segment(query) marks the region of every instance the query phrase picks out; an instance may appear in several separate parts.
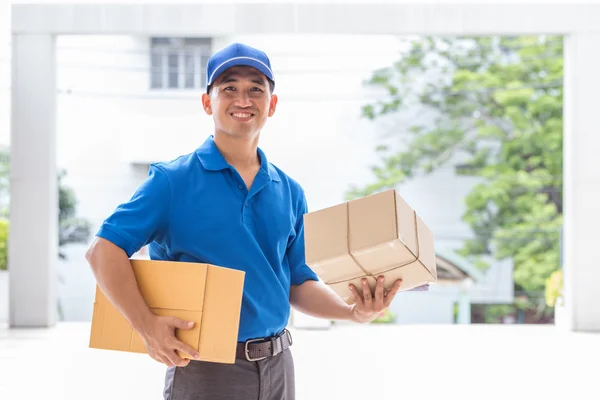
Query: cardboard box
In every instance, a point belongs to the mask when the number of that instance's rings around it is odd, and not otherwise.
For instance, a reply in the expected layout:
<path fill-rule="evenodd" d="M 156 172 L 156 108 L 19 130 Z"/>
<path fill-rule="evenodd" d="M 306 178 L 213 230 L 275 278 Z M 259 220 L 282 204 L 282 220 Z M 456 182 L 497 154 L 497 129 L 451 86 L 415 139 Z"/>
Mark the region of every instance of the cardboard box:
<path fill-rule="evenodd" d="M 355 302 L 347 285 L 352 282 L 360 291 L 362 278 L 367 278 L 372 291 L 375 289 L 376 279 L 379 275 L 385 276 L 385 289 L 389 290 L 397 279 L 404 280 L 399 291 L 405 291 L 437 281 L 436 261 L 433 234 L 418 215 L 395 190 L 389 190 L 310 213 L 304 214 L 306 261 L 320 278 L 348 303 Z"/>
<path fill-rule="evenodd" d="M 196 322 L 191 330 L 176 330 L 176 337 L 199 352 L 201 360 L 222 363 L 233 364 L 235 359 L 245 272 L 216 266 L 208 264 L 131 259 L 131 262 L 141 294 L 150 308 L 158 316 L 173 316 L 181 319 Z M 141 338 L 128 322 L 107 299 L 97 285 L 89 345 L 92 348 L 147 353 Z M 183 359 L 191 356 L 177 351 Z"/>

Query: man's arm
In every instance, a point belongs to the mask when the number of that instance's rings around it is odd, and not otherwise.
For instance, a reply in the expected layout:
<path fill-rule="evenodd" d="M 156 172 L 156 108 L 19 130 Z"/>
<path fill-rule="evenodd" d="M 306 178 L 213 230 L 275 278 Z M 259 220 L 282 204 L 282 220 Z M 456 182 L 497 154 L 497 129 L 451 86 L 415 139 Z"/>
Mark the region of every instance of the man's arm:
<path fill-rule="evenodd" d="M 159 317 L 152 313 L 141 296 L 129 257 L 145 245 L 153 241 L 168 229 L 171 204 L 171 193 L 170 184 L 166 171 L 159 165 L 151 164 L 148 177 L 138 188 L 129 201 L 119 205 L 116 209 L 102 224 L 94 240 L 86 254 L 86 258 L 90 265 L 99 287 L 111 303 L 128 321 L 136 332 L 140 335 L 149 354 L 152 358 L 169 366 L 183 366 L 189 362 L 179 357 L 175 350 L 181 351 L 192 357 L 196 356 L 195 351 L 177 339 L 175 335 L 175 328 L 190 329 L 188 322 L 172 317 Z"/>
<path fill-rule="evenodd" d="M 359 291 L 353 284 L 349 286 L 355 301 L 354 305 L 348 305 L 331 289 L 321 282 L 308 280 L 299 285 L 290 287 L 290 304 L 300 311 L 308 315 L 326 319 L 349 320 L 359 323 L 365 323 L 370 322 L 379 316 L 382 311 L 389 306 L 398 291 L 401 284 L 400 280 L 396 281 L 392 288 L 386 294 L 384 290 L 384 277 L 379 277 L 374 293 L 372 293 L 365 278 L 362 282 L 363 286 Z"/>
<path fill-rule="evenodd" d="M 290 304 L 299 311 L 311 316 L 319 318 L 341 320 L 351 320 L 353 316 L 353 307 L 344 302 L 333 290 L 320 281 L 308 280 L 299 285 L 291 286 L 290 293 Z"/>
<path fill-rule="evenodd" d="M 136 332 L 142 337 L 149 355 L 156 360 L 170 366 L 186 366 L 190 361 L 181 359 L 174 350 L 178 350 L 196 358 L 200 357 L 195 350 L 175 338 L 174 333 L 175 329 L 189 329 L 193 327 L 193 323 L 169 317 L 157 317 L 148 307 L 141 294 L 128 256 L 122 249 L 106 239 L 96 237 L 86 253 L 86 259 L 90 265 L 99 287 L 107 298 L 128 321 Z"/>

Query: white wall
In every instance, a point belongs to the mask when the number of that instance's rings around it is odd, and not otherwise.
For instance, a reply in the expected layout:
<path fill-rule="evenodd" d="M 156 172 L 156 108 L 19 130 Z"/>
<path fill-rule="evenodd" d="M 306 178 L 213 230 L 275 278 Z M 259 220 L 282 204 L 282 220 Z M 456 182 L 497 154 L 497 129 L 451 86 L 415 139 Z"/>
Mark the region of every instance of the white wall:
<path fill-rule="evenodd" d="M 5 145 L 8 141 L 10 134 L 10 93 L 9 89 L 10 81 L 10 59 L 11 57 L 9 44 L 10 36 L 10 7 L 9 3 L 1 3 L 0 6 L 0 146 Z M 8 306 L 9 295 L 8 290 L 8 273 L 5 271 L 0 271 L 0 325 L 8 322 L 9 307 Z"/>
<path fill-rule="evenodd" d="M 8 276 L 8 271 L 0 271 L 0 326 L 3 324 L 8 323 L 9 307 L 9 298 L 8 285 L 9 281 Z"/>
<path fill-rule="evenodd" d="M 95 232 L 104 218 L 121 202 L 126 201 L 146 176 L 146 163 L 158 160 L 167 160 L 194 150 L 211 133 L 212 121 L 201 109 L 200 92 L 152 92 L 148 91 L 149 71 L 148 38 L 121 36 L 60 36 L 57 41 L 58 79 L 57 147 L 58 165 L 69 172 L 64 183 L 74 189 L 78 200 L 78 215 L 91 221 Z M 233 41 L 242 41 L 263 49 L 270 55 L 277 79 L 276 92 L 280 98 L 277 113 L 268 123 L 261 137 L 261 145 L 270 160 L 300 182 L 306 190 L 310 208 L 314 210 L 343 201 L 344 192 L 353 184 L 361 186 L 374 180 L 368 167 L 378 161 L 373 149 L 378 141 L 377 127 L 360 116 L 360 107 L 373 99 L 374 92 L 362 86 L 374 69 L 389 65 L 397 59 L 401 49 L 399 39 L 389 36 L 330 35 L 274 36 L 247 35 L 214 39 L 214 49 L 219 48 Z M 402 194 L 432 228 L 436 236 L 436 246 L 456 248 L 470 232 L 459 220 L 464 210 L 463 199 L 474 183 L 473 179 L 456 177 L 451 167 L 401 186 Z M 68 262 L 59 262 L 59 271 L 65 280 L 58 285 L 62 309 L 67 320 L 88 320 L 91 316 L 95 281 L 84 259 L 85 245 L 72 245 L 67 248 Z M 445 199 L 444 207 L 440 207 L 439 196 Z"/>
<path fill-rule="evenodd" d="M 201 109 L 200 92 L 185 93 L 172 91 L 163 94 L 176 99 L 161 98 L 161 93 L 148 92 L 148 38 L 71 36 L 58 38 L 59 87 L 58 118 L 58 163 L 69 171 L 65 183 L 74 189 L 79 201 L 78 214 L 92 221 L 95 231 L 103 219 L 122 201 L 126 201 L 146 175 L 145 163 L 158 160 L 167 160 L 194 150 L 212 131 L 212 121 Z M 270 54 L 277 77 L 276 91 L 280 98 L 278 111 L 268 124 L 261 138 L 261 145 L 271 160 L 304 185 L 311 209 L 317 209 L 342 201 L 344 192 L 351 183 L 367 183 L 371 178 L 366 166 L 374 162 L 373 128 L 359 118 L 360 107 L 364 100 L 360 85 L 373 69 L 391 63 L 396 57 L 393 46 L 397 39 L 389 37 L 273 37 L 248 36 L 216 39 L 216 49 L 231 40 L 243 41 L 261 48 Z M 59 286 L 65 316 L 69 319 L 85 319 L 91 316 L 91 300 L 94 284 L 93 278 L 83 258 L 85 246 L 71 246 L 68 250 L 70 262 L 58 264 L 65 281 Z M 373 54 L 370 58 L 356 57 L 356 50 Z"/>
<path fill-rule="evenodd" d="M 444 287 L 437 285 L 431 287 L 429 291 L 425 292 L 406 292 L 398 293 L 396 298 L 389 308 L 391 312 L 395 314 L 395 322 L 398 324 L 454 324 L 453 311 L 453 307 L 458 298 L 458 288 L 454 285 Z"/>
<path fill-rule="evenodd" d="M 11 52 L 9 44 L 10 40 L 10 3 L 1 3 L 0 6 L 0 145 L 6 144 L 10 136 L 10 93 L 9 89 L 10 85 L 10 66 Z"/>

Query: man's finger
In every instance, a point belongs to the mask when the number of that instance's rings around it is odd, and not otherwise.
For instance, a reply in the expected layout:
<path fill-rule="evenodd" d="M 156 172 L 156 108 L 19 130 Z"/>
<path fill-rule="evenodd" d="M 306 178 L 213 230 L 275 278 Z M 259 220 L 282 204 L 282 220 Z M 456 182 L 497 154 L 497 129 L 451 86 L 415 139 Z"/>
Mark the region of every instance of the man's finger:
<path fill-rule="evenodd" d="M 187 361 L 178 356 L 176 352 L 173 350 L 166 354 L 166 356 L 172 365 L 176 366 L 185 366 L 190 361 Z"/>
<path fill-rule="evenodd" d="M 401 285 L 402 281 L 403 280 L 397 280 L 394 284 L 392 288 L 390 289 L 385 297 L 384 306 L 387 307 L 390 305 L 398 291 Z"/>
<path fill-rule="evenodd" d="M 164 363 L 164 360 L 158 356 L 149 353 L 150 357 L 157 362 L 162 363 Z"/>
<path fill-rule="evenodd" d="M 370 309 L 371 309 L 372 305 L 372 297 L 371 290 L 368 284 L 367 278 L 363 278 L 365 279 L 362 279 L 362 292 L 364 303 L 365 308 Z"/>
<path fill-rule="evenodd" d="M 168 357 L 164 356 L 159 356 L 157 360 L 158 361 L 164 364 L 168 367 L 173 367 L 174 365 Z"/>
<path fill-rule="evenodd" d="M 177 366 L 181 367 L 185 367 L 188 366 L 191 360 L 189 359 L 183 359 L 182 357 L 182 360 L 180 364 Z"/>
<path fill-rule="evenodd" d="M 177 350 L 186 354 L 195 359 L 199 359 L 199 355 L 195 349 L 194 349 L 190 346 L 178 340 L 176 340 L 173 347 Z"/>
<path fill-rule="evenodd" d="M 356 304 L 360 306 L 362 305 L 363 301 L 362 297 L 360 293 L 357 289 L 353 284 L 349 284 L 349 288 L 351 292 L 353 297 Z"/>
<path fill-rule="evenodd" d="M 192 321 L 187 321 L 174 317 L 172 317 L 169 322 L 170 325 L 176 328 L 183 329 L 190 329 L 194 327 L 195 323 Z"/>
<path fill-rule="evenodd" d="M 375 291 L 375 308 L 379 310 L 383 309 L 384 305 L 384 277 L 380 276 L 378 279 Z"/>

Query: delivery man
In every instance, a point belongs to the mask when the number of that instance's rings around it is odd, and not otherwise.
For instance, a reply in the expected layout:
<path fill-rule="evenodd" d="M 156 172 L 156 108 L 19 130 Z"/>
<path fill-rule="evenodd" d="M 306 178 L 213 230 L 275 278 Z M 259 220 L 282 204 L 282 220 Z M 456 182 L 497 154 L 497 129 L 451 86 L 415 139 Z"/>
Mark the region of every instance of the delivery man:
<path fill-rule="evenodd" d="M 302 312 L 317 317 L 366 323 L 373 320 L 391 303 L 399 288 L 400 280 L 385 294 L 382 277 L 372 293 L 365 281 L 362 288 L 351 287 L 356 303 L 350 306 L 320 281 L 305 261 L 303 215 L 308 210 L 301 185 L 269 162 L 264 152 L 258 147 L 261 129 L 276 110 L 278 99 L 274 92 L 275 81 L 270 61 L 264 52 L 240 43 L 235 43 L 213 54 L 207 64 L 207 93 L 202 95 L 203 110 L 214 119 L 214 131 L 195 151 L 171 161 L 152 164 L 147 178 L 128 201 L 120 205 L 102 224 L 86 255 L 101 290 L 141 337 L 150 356 L 167 366 L 164 397 L 169 400 L 208 399 L 294 399 L 294 364 L 289 348 L 293 341 L 286 327 L 292 306 Z M 136 252 L 148 244 L 151 259 L 206 263 L 242 270 L 246 272 L 240 322 L 236 364 L 223 364 L 181 359 L 177 354 L 179 350 L 196 357 L 195 351 L 175 338 L 175 330 L 192 328 L 187 321 L 153 315 L 140 294 L 129 259 Z"/>

